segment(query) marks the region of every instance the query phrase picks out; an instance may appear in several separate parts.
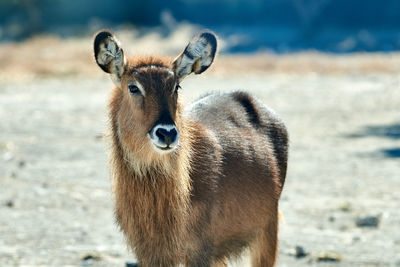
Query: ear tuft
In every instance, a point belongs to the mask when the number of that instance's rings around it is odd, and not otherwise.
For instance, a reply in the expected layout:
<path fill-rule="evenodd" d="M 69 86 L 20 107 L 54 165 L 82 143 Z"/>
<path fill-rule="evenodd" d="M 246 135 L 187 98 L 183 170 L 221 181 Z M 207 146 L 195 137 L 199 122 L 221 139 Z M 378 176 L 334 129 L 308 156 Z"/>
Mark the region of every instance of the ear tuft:
<path fill-rule="evenodd" d="M 124 54 L 119 42 L 111 32 L 107 31 L 101 31 L 96 34 L 94 41 L 94 54 L 96 62 L 102 70 L 106 72 L 111 74 L 114 82 L 118 85 L 122 76 L 126 62 Z"/>
<path fill-rule="evenodd" d="M 215 57 L 216 52 L 217 48 L 217 39 L 215 34 L 209 31 L 205 31 L 200 34 L 192 39 L 178 58 L 173 63 L 175 72 L 180 81 L 186 76 L 193 72 L 196 74 L 199 74 L 205 71 L 212 63 Z"/>

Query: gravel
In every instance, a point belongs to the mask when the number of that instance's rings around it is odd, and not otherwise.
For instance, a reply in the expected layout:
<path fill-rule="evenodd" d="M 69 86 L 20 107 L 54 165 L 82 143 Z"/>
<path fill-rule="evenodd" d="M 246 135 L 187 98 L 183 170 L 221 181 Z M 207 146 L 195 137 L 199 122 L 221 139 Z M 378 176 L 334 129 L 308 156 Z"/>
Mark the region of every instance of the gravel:
<path fill-rule="evenodd" d="M 284 218 L 280 225 L 280 248 L 278 266 L 308 266 L 320 263 L 288 255 L 287 251 L 300 244 L 315 258 L 318 251 L 334 251 L 342 259 L 334 266 L 395 266 L 399 261 L 400 241 L 400 226 L 399 161 L 396 153 L 388 154 L 382 152 L 400 148 L 398 135 L 385 135 L 385 129 L 396 129 L 400 124 L 400 76 L 396 73 L 360 73 L 318 74 L 310 72 L 301 74 L 278 73 L 227 75 L 206 74 L 187 78 L 182 84 L 183 99 L 188 101 L 212 90 L 247 89 L 279 113 L 287 125 L 290 135 L 290 152 L 288 174 L 280 205 Z M 124 266 L 127 261 L 135 261 L 114 221 L 107 157 L 109 144 L 102 138 L 106 132 L 107 121 L 106 108 L 108 92 L 112 84 L 107 76 L 96 77 L 77 76 L 34 79 L 29 82 L 0 82 L 0 203 L 6 203 L 0 206 L 0 266 L 82 266 L 82 255 L 100 255 L 98 260 L 90 259 L 91 266 Z M 383 214 L 378 228 L 359 227 L 353 223 L 358 214 Z M 248 266 L 246 254 L 242 260 L 232 261 L 231 266 Z"/>

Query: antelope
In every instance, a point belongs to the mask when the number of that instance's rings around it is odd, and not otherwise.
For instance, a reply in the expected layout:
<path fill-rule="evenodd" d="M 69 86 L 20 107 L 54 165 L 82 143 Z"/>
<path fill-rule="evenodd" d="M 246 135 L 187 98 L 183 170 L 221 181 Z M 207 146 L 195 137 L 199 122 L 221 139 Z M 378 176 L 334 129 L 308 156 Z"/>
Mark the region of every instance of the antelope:
<path fill-rule="evenodd" d="M 126 239 L 128 245 L 136 255 L 140 267 L 169 266 L 227 266 L 228 258 L 240 256 L 244 249 L 249 248 L 253 267 L 274 266 L 277 258 L 278 202 L 285 181 L 287 165 L 288 136 L 284 124 L 274 112 L 246 92 L 212 93 L 204 96 L 184 108 L 180 102 L 179 95 L 182 80 L 191 73 L 201 74 L 213 63 L 217 48 L 217 39 L 214 33 L 206 30 L 192 39 L 180 55 L 175 59 L 154 56 L 126 58 L 117 38 L 110 31 L 101 31 L 94 37 L 94 55 L 99 68 L 110 74 L 115 86 L 111 93 L 109 108 L 111 148 L 110 158 L 116 220 Z"/>

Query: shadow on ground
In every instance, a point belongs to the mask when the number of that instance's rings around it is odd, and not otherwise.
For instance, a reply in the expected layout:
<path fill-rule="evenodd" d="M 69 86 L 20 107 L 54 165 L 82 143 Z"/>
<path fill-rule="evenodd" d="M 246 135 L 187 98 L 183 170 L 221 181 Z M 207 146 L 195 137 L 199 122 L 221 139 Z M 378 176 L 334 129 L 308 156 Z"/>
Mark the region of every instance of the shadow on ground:
<path fill-rule="evenodd" d="M 388 125 L 370 126 L 365 126 L 361 131 L 351 134 L 346 135 L 346 137 L 351 138 L 358 138 L 369 137 L 369 136 L 386 138 L 391 139 L 400 139 L 400 122 L 392 124 Z M 376 154 L 382 155 L 386 157 L 393 158 L 400 158 L 400 147 L 395 147 L 393 148 L 387 148 L 378 150 Z"/>
<path fill-rule="evenodd" d="M 381 149 L 380 152 L 382 154 L 386 157 L 395 158 L 400 158 L 400 147 L 396 147 L 398 148 L 385 149 Z"/>
<path fill-rule="evenodd" d="M 400 122 L 398 123 L 389 125 L 371 126 L 366 126 L 362 131 L 352 134 L 347 135 L 347 137 L 352 138 L 358 138 L 372 136 L 387 138 L 394 139 L 399 139 L 400 137 Z"/>

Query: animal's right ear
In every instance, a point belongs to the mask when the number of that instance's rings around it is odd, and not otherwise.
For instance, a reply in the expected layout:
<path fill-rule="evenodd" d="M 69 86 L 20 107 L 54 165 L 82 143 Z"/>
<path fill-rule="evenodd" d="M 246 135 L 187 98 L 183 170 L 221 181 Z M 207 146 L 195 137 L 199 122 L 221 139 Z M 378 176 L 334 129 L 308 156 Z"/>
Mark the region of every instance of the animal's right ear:
<path fill-rule="evenodd" d="M 126 60 L 124 53 L 121 47 L 119 42 L 111 32 L 105 31 L 101 31 L 96 34 L 94 41 L 94 54 L 96 62 L 102 70 L 110 74 L 113 81 L 117 86 L 121 86 L 121 78 L 125 68 Z"/>
<path fill-rule="evenodd" d="M 184 51 L 174 60 L 173 65 L 174 71 L 177 76 L 179 81 L 181 81 L 188 75 L 193 72 L 196 74 L 199 74 L 205 71 L 212 63 L 214 59 L 216 53 L 217 45 L 217 39 L 214 33 L 209 31 L 205 31 L 194 37 L 189 43 L 186 47 Z"/>

